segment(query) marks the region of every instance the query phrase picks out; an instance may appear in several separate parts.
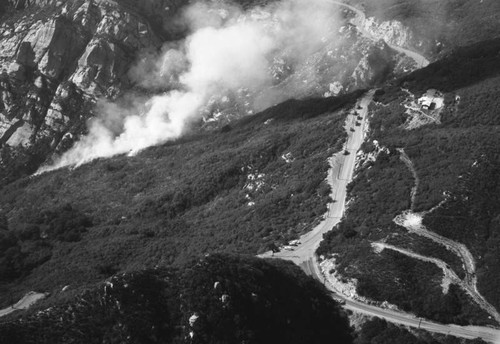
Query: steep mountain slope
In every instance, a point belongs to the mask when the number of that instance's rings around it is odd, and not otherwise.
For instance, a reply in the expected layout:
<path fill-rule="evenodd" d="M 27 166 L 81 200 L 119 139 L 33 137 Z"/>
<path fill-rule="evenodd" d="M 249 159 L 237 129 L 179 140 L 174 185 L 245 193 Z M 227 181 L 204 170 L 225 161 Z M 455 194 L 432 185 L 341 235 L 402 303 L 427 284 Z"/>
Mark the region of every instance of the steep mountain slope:
<path fill-rule="evenodd" d="M 285 243 L 311 228 L 325 211 L 329 193 L 325 179 L 328 168 L 327 157 L 341 150 L 344 137 L 345 109 L 352 107 L 360 92 L 339 98 L 313 99 L 306 101 L 289 101 L 225 127 L 219 132 L 200 134 L 147 150 L 134 157 L 121 156 L 88 164 L 72 170 L 64 169 L 20 180 L 5 187 L 0 195 L 2 212 L 9 228 L 0 232 L 2 247 L 2 298 L 5 303 L 12 293 L 18 298 L 31 289 L 50 290 L 64 286 L 72 281 L 82 283 L 99 280 L 111 272 L 181 263 L 192 257 L 211 252 L 256 253 L 271 244 Z"/>
<path fill-rule="evenodd" d="M 87 130 L 87 120 L 105 112 L 103 100 L 118 100 L 121 113 L 137 99 L 146 99 L 170 90 L 167 86 L 145 85 L 140 79 L 142 70 L 132 68 L 172 46 L 183 46 L 180 40 L 190 32 L 180 17 L 186 1 L 148 0 L 139 4 L 131 1 L 79 0 L 75 1 L 10 1 L 5 14 L 0 19 L 2 31 L 0 55 L 1 74 L 0 79 L 0 139 L 1 159 L 0 163 L 1 185 L 33 172 L 48 158 L 55 157 L 70 148 Z M 375 43 L 362 37 L 351 27 L 344 27 L 339 41 L 325 41 L 321 49 L 312 52 L 300 67 L 289 63 L 286 51 L 273 61 L 270 72 L 289 98 L 330 95 L 372 86 L 412 68 L 410 62 L 382 43 Z M 245 89 L 218 99 L 210 100 L 203 114 L 207 127 L 217 127 L 255 110 L 249 106 Z M 262 3 L 257 1 L 238 1 L 243 7 L 249 8 Z M 311 74 L 320 76 L 316 81 L 310 78 Z M 268 94 L 260 94 L 260 98 L 272 97 Z M 280 101 L 288 99 L 281 95 Z"/>
<path fill-rule="evenodd" d="M 498 84 L 498 67 L 500 60 L 500 39 L 494 39 L 459 49 L 445 58 L 377 92 L 371 123 L 370 141 L 366 143 L 359 161 L 358 175 L 350 187 L 350 207 L 338 230 L 328 235 L 319 252 L 325 255 L 336 253 L 337 272 L 342 276 L 357 279 L 357 290 L 360 295 L 382 302 L 387 301 L 419 315 L 445 322 L 491 322 L 497 316 L 483 304 L 471 300 L 471 292 L 464 287 L 478 281 L 478 291 L 493 307 L 500 308 L 498 301 L 497 267 L 498 247 L 495 243 L 498 236 L 497 218 L 499 213 L 498 186 L 499 147 Z M 470 268 L 463 264 L 463 256 L 450 249 L 449 243 L 463 244 L 474 258 Z M 452 240 L 446 242 L 415 231 L 422 225 Z M 432 260 L 423 261 L 416 257 L 430 257 L 446 262 L 441 267 Z M 433 94 L 432 102 L 426 103 L 427 94 Z M 400 221 L 397 216 L 403 216 L 408 220 Z M 450 277 L 452 271 L 458 277 Z"/>
<path fill-rule="evenodd" d="M 131 76 L 146 51 L 154 56 L 188 32 L 170 23 L 182 4 L 151 0 L 137 6 L 128 1 L 10 1 L 3 18 L 0 120 L 0 305 L 9 305 L 31 289 L 55 294 L 39 307 L 45 310 L 0 327 L 18 341 L 36 341 L 41 330 L 48 342 L 70 328 L 73 340 L 90 341 L 83 334 L 93 327 L 97 340 L 190 340 L 189 318 L 202 327 L 193 330 L 194 342 L 246 340 L 265 343 L 259 333 L 275 333 L 261 327 L 284 318 L 280 309 L 295 313 L 283 299 L 265 322 L 252 312 L 249 326 L 241 325 L 250 303 L 248 288 L 263 287 L 262 274 L 252 275 L 257 263 L 225 257 L 209 258 L 185 275 L 181 272 L 192 258 L 220 252 L 255 254 L 285 244 L 311 228 L 324 213 L 330 190 L 324 181 L 328 157 L 343 148 L 345 117 L 363 92 L 356 89 L 380 86 L 371 109 L 370 136 L 358 158 L 357 176 L 349 188 L 348 212 L 339 227 L 327 235 L 319 251 L 327 276 L 381 306 L 386 301 L 419 316 L 447 323 L 497 325 L 500 297 L 498 292 L 499 170 L 498 96 L 500 40 L 482 40 L 497 35 L 496 3 L 485 0 L 471 7 L 471 2 L 420 2 L 398 1 L 386 18 L 367 4 L 367 11 L 384 19 L 398 18 L 403 22 L 365 27 L 409 47 L 424 50 L 438 62 L 402 78 L 415 66 L 384 43 L 365 38 L 350 23 L 337 28 L 343 44 L 327 42 L 296 66 L 278 58 L 270 66 L 274 86 L 294 91 L 286 94 L 303 100 L 287 100 L 254 115 L 248 100 L 276 89 L 263 88 L 254 93 L 239 89 L 222 98 L 210 100 L 184 137 L 145 150 L 94 161 L 83 166 L 27 177 L 37 168 L 71 147 L 86 130 L 85 121 L 98 113 L 105 98 L 122 111 L 136 99 L 144 100 L 170 92 L 164 84 L 147 86 Z M 110 282 L 121 287 L 108 299 L 110 283 L 75 297 L 81 301 L 57 304 L 55 314 L 48 310 L 67 284 L 87 287 L 120 271 Z M 226 275 L 216 267 L 230 260 L 229 275 L 236 294 L 209 299 L 213 275 Z M 128 285 L 137 283 L 141 292 L 145 283 L 156 286 L 147 302 L 128 293 Z M 289 341 L 314 342 L 280 322 L 274 342 L 279 342 L 285 331 L 293 334 Z M 431 24 L 441 22 L 441 11 L 448 12 L 451 25 L 431 31 L 424 30 L 425 17 Z M 220 307 L 235 297 L 244 305 L 228 315 L 220 315 Z M 291 297 L 310 299 L 302 287 L 315 289 L 305 282 Z M 380 325 L 380 329 L 409 340 L 414 337 Z M 365 341 L 380 341 L 368 325 Z M 216 316 L 200 317 L 200 304 Z M 316 315 L 308 313 L 298 322 L 308 324 Z M 165 293 L 195 296 L 161 299 Z M 75 316 L 91 322 L 75 327 Z M 476 18 L 488 12 L 484 27 Z M 117 302 L 131 300 L 125 312 Z M 157 325 L 157 314 L 170 320 Z M 161 313 L 173 305 L 175 315 Z M 157 300 L 161 309 L 147 308 Z M 255 2 L 247 1 L 242 5 L 251 9 Z M 220 331 L 218 324 L 236 332 Z M 478 42 L 449 52 L 457 46 Z M 353 14 L 343 10 L 346 20 Z M 277 273 L 273 268 L 265 280 Z M 315 333 L 322 338 L 321 326 Z"/>
<path fill-rule="evenodd" d="M 31 312 L 23 318 L 7 320 L 0 323 L 0 343 L 190 343 L 274 343 L 284 341 L 288 343 L 352 343 L 352 334 L 346 318 L 336 303 L 326 293 L 320 284 L 304 275 L 298 268 L 290 263 L 262 260 L 257 258 L 216 255 L 191 262 L 178 270 L 158 269 L 117 275 L 86 290 L 58 292 L 60 300 L 49 309 Z"/>

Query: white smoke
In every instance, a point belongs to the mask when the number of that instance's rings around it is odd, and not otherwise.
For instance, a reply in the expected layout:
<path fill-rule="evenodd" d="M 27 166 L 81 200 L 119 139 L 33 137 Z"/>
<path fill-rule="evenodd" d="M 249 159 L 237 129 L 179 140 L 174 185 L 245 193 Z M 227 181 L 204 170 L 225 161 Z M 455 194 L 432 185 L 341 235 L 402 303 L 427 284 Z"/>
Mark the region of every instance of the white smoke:
<path fill-rule="evenodd" d="M 126 153 L 133 154 L 147 147 L 177 138 L 186 131 L 192 121 L 199 119 L 203 110 L 215 99 L 226 99 L 228 94 L 246 94 L 245 103 L 251 109 L 259 110 L 282 100 L 302 94 L 304 87 L 318 77 L 318 71 L 309 65 L 311 56 L 328 45 L 335 45 L 339 28 L 338 7 L 323 0 L 306 1 L 302 0 L 285 0 L 268 6 L 244 11 L 237 6 L 218 3 L 197 3 L 189 7 L 182 15 L 192 32 L 184 41 L 166 44 L 160 56 L 146 53 L 128 75 L 144 88 L 168 90 L 163 94 L 154 96 L 146 101 L 136 101 L 134 105 L 125 109 L 110 103 L 100 107 L 100 117 L 89 123 L 89 134 L 78 142 L 52 166 L 43 170 L 48 170 L 70 165 L 78 165 L 100 157 L 106 157 Z M 285 65 L 286 69 L 278 82 L 274 68 Z M 294 73 L 301 76 L 294 78 Z"/>

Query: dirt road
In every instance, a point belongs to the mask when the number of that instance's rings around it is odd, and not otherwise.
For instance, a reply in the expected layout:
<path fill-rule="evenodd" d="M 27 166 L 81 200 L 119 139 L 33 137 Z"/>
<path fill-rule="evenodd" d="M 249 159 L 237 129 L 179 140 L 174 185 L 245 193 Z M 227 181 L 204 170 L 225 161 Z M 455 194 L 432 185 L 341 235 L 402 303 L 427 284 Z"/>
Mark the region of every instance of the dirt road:
<path fill-rule="evenodd" d="M 37 301 L 46 297 L 46 294 L 33 292 L 30 292 L 27 294 L 15 304 L 9 307 L 0 310 L 0 317 L 7 315 L 17 310 L 27 309 L 28 308 Z"/>
<path fill-rule="evenodd" d="M 415 200 L 419 185 L 419 177 L 412 161 L 403 149 L 398 149 L 401 159 L 406 165 L 411 172 L 414 178 L 414 186 L 411 192 L 411 208 L 395 218 L 394 222 L 408 230 L 408 232 L 413 233 L 431 240 L 441 245 L 458 256 L 461 260 L 463 264 L 465 272 L 465 277 L 463 280 L 458 278 L 454 271 L 448 268 L 443 270 L 445 276 L 452 277 L 452 282 L 458 285 L 485 311 L 500 324 L 500 315 L 496 308 L 487 301 L 480 293 L 477 287 L 476 264 L 473 255 L 465 245 L 440 235 L 426 228 L 422 222 L 424 217 L 433 211 L 443 203 L 442 201 L 436 208 L 418 214 L 413 212 Z M 437 264 L 435 258 L 423 257 Z M 413 257 L 421 260 L 423 256 L 418 257 Z M 399 249 L 391 247 L 394 251 Z M 451 276 L 449 272 L 452 272 L 454 276 Z"/>

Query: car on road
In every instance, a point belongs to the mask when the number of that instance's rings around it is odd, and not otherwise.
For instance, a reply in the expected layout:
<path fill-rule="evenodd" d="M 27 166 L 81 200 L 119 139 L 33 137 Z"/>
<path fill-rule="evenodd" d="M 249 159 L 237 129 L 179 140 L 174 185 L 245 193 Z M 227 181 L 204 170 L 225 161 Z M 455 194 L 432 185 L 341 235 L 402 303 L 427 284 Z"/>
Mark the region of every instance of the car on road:
<path fill-rule="evenodd" d="M 346 304 L 346 300 L 342 298 L 337 294 L 335 292 L 331 292 L 331 296 L 333 299 L 334 300 L 339 303 L 339 304 L 344 305 Z"/>

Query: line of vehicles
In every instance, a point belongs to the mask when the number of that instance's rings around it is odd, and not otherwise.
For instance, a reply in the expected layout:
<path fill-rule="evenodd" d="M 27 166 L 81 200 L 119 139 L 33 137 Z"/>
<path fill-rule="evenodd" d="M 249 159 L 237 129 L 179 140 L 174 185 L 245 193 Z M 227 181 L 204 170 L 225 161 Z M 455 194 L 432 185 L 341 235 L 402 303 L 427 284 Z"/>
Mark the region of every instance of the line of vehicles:
<path fill-rule="evenodd" d="M 293 240 L 288 243 L 288 245 L 284 245 L 280 247 L 280 251 L 283 250 L 292 251 L 298 246 L 301 244 L 300 240 L 296 239 L 298 240 Z"/>

